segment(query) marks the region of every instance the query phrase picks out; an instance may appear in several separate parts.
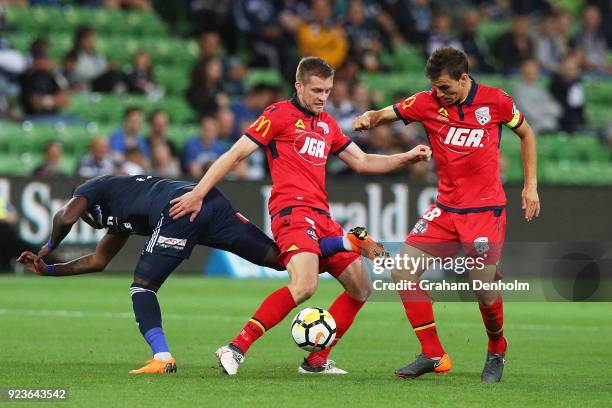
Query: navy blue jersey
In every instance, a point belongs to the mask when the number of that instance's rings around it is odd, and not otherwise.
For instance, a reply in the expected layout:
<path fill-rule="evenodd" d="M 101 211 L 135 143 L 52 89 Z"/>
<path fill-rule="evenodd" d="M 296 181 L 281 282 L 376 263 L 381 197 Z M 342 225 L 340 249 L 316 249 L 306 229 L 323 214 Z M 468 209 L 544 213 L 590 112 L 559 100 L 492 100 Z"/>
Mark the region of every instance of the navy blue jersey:
<path fill-rule="evenodd" d="M 151 176 L 122 176 L 107 175 L 94 178 L 77 187 L 72 196 L 84 196 L 88 201 L 88 210 L 106 228 L 112 231 L 149 235 L 153 231 L 160 215 L 171 199 L 193 189 L 195 184 L 191 182 L 170 180 Z"/>

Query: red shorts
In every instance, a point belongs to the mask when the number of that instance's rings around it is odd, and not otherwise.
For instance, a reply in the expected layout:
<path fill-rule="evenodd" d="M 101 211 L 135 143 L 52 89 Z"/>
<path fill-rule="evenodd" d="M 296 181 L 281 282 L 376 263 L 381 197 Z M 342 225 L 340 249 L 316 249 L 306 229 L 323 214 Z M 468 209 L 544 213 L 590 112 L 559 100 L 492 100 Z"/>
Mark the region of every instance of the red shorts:
<path fill-rule="evenodd" d="M 344 229 L 331 218 L 329 213 L 309 207 L 294 207 L 283 210 L 272 218 L 271 227 L 274 238 L 280 249 L 279 261 L 286 267 L 293 255 L 304 252 L 313 253 L 322 256 L 318 240 L 325 237 L 344 236 Z M 355 259 L 359 258 L 359 254 L 348 252 L 342 252 L 327 258 L 319 258 L 319 273 L 327 272 L 337 278 Z"/>
<path fill-rule="evenodd" d="M 505 209 L 488 210 L 481 212 L 472 212 L 463 214 L 447 211 L 434 204 L 429 209 L 419 220 L 406 238 L 406 243 L 432 255 L 439 257 L 454 256 L 462 247 L 468 257 L 483 257 L 483 264 L 490 265 L 497 264 L 500 258 L 505 236 L 506 214 Z"/>

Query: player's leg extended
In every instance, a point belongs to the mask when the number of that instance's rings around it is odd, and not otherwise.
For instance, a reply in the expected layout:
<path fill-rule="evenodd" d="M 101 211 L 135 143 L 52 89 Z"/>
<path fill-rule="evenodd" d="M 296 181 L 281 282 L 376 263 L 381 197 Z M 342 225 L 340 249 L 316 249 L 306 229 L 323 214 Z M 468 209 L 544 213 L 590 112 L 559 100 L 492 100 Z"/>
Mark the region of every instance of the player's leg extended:
<path fill-rule="evenodd" d="M 244 359 L 244 355 L 255 341 L 267 331 L 282 321 L 292 309 L 312 296 L 316 290 L 318 283 L 318 254 L 307 252 L 300 252 L 291 257 L 287 266 L 291 281 L 289 285 L 282 287 L 268 296 L 263 302 L 243 328 L 227 347 L 222 347 L 216 352 L 220 365 L 227 374 L 232 375 L 236 374 L 238 368 Z"/>
<path fill-rule="evenodd" d="M 134 279 L 130 289 L 134 312 L 138 327 L 144 338 L 150 346 L 153 356 L 142 368 L 129 371 L 133 374 L 148 374 L 176 372 L 176 361 L 171 354 L 163 330 L 161 312 L 156 292 L 170 274 L 183 259 L 179 257 L 157 255 L 146 251 L 140 258 L 135 270 Z"/>
<path fill-rule="evenodd" d="M 438 337 L 432 303 L 428 293 L 420 288 L 418 283 L 425 270 L 422 263 L 414 270 L 393 268 L 391 275 L 394 282 L 406 281 L 415 283 L 414 290 L 399 291 L 400 296 L 405 312 L 420 343 L 422 354 L 416 360 L 404 367 L 396 370 L 396 376 L 403 378 L 412 378 L 417 377 L 428 372 L 445 373 L 451 369 L 451 362 L 449 356 L 445 352 Z M 423 251 L 405 243 L 400 252 L 401 260 L 405 257 L 427 259 L 432 257 Z"/>
<path fill-rule="evenodd" d="M 345 290 L 337 297 L 328 310 L 333 317 L 336 323 L 336 337 L 333 343 L 329 347 L 322 351 L 310 353 L 300 368 L 300 372 L 313 372 L 337 374 L 344 374 L 347 372 L 337 368 L 332 364 L 329 363 L 328 357 L 332 349 L 343 336 L 352 324 L 357 314 L 371 293 L 372 287 L 372 283 L 367 272 L 362 266 L 361 260 L 357 258 L 336 278 L 341 283 Z"/>
<path fill-rule="evenodd" d="M 505 362 L 505 355 L 507 347 L 507 342 L 503 333 L 503 302 L 501 294 L 498 290 L 479 290 L 474 292 L 477 298 L 481 314 L 488 338 L 488 346 L 487 355 L 484 368 L 481 377 L 483 382 L 500 382 Z M 470 271 L 470 281 L 477 280 L 486 283 L 491 283 L 496 280 L 497 265 L 486 265 L 481 269 L 474 269 Z"/>

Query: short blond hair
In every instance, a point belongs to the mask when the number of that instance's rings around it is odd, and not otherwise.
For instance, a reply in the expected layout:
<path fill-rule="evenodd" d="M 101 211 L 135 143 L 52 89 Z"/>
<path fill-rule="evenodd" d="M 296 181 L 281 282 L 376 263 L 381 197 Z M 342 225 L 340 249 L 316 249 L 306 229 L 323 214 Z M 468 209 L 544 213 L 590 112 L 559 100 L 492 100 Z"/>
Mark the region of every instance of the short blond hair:
<path fill-rule="evenodd" d="M 322 59 L 317 57 L 303 57 L 299 63 L 296 72 L 296 81 L 302 83 L 306 83 L 311 76 L 316 76 L 325 79 L 333 77 L 335 72 L 332 66 Z"/>

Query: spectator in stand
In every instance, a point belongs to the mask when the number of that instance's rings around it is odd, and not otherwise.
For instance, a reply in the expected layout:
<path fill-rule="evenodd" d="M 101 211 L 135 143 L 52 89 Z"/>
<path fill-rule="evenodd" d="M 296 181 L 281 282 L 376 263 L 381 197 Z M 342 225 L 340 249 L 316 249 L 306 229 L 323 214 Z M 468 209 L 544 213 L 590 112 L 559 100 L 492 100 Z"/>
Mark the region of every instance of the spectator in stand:
<path fill-rule="evenodd" d="M 40 177 L 52 177 L 65 176 L 64 172 L 59 167 L 62 157 L 62 145 L 56 141 L 49 141 L 44 148 L 44 158 L 42 163 L 34 170 L 33 175 Z"/>
<path fill-rule="evenodd" d="M 62 60 L 61 74 L 66 80 L 70 91 L 80 91 L 84 88 L 83 84 L 79 82 L 76 72 L 77 54 L 73 52 L 68 52 Z"/>
<path fill-rule="evenodd" d="M 116 172 L 116 166 L 109 151 L 107 140 L 103 137 L 94 137 L 90 143 L 90 152 L 81 159 L 77 167 L 77 173 L 79 177 L 90 178 L 103 175 L 112 174 Z"/>
<path fill-rule="evenodd" d="M 218 33 L 213 31 L 202 32 L 199 38 L 198 44 L 199 50 L 199 56 L 198 60 L 191 69 L 191 76 L 192 78 L 200 73 L 209 60 L 213 58 L 221 58 L 223 53 L 220 37 Z"/>
<path fill-rule="evenodd" d="M 47 46 L 45 41 L 35 40 L 31 46 L 32 66 L 20 76 L 21 92 L 21 104 L 25 114 L 34 116 L 27 119 L 36 119 L 36 116 L 45 115 L 48 117 L 59 113 L 61 108 L 65 107 L 69 102 L 69 98 L 68 94 L 65 90 L 66 81 L 60 75 L 53 73 L 53 64 L 47 55 Z"/>
<path fill-rule="evenodd" d="M 335 118 L 344 133 L 352 137 L 353 136 L 352 123 L 353 118 L 359 115 L 350 98 L 348 82 L 341 80 L 336 80 L 328 101 L 326 105 L 326 111 Z"/>
<path fill-rule="evenodd" d="M 550 14 L 553 9 L 553 5 L 551 0 L 511 0 L 510 3 L 511 12 L 515 14 L 522 14 L 526 15 L 531 14 L 543 15 Z"/>
<path fill-rule="evenodd" d="M 523 62 L 521 69 L 521 82 L 516 85 L 513 91 L 513 96 L 519 109 L 524 115 L 530 125 L 537 134 L 549 132 L 553 132 L 558 130 L 558 122 L 562 112 L 561 107 L 548 91 L 539 86 L 539 66 L 536 60 L 528 60 Z"/>
<path fill-rule="evenodd" d="M 601 13 L 598 7 L 594 6 L 588 6 L 584 8 L 582 15 L 582 23 L 581 30 L 574 40 L 577 46 L 581 55 L 580 65 L 587 73 L 602 74 L 608 74 L 612 73 L 612 67 L 607 63 L 608 51 L 605 35 L 601 23 Z"/>
<path fill-rule="evenodd" d="M 365 84 L 361 82 L 358 82 L 353 85 L 351 95 L 351 99 L 355 109 L 359 112 L 364 112 L 369 110 L 373 107 L 371 102 L 369 90 Z"/>
<path fill-rule="evenodd" d="M 266 0 L 238 0 L 233 3 L 232 11 L 236 27 L 246 40 L 249 48 L 254 55 L 254 60 L 251 65 L 258 67 L 269 67 L 278 71 L 286 80 L 291 77 L 290 73 L 294 67 L 296 58 L 293 49 L 293 39 L 291 33 L 299 23 L 299 18 L 292 13 L 281 13 L 283 8 L 291 8 L 289 3 L 284 5 L 280 1 Z"/>
<path fill-rule="evenodd" d="M 204 116 L 214 114 L 219 108 L 228 106 L 229 102 L 227 96 L 223 91 L 222 83 L 223 75 L 223 68 L 221 62 L 218 58 L 214 57 L 204 61 L 199 71 L 193 72 L 190 85 L 186 93 L 187 100 L 193 110 L 200 116 Z"/>
<path fill-rule="evenodd" d="M 119 172 L 122 174 L 131 175 L 141 175 L 147 173 L 147 163 L 140 150 L 135 146 L 127 148 L 124 154 L 124 159 L 120 166 Z"/>
<path fill-rule="evenodd" d="M 429 56 L 436 50 L 443 47 L 450 47 L 458 49 L 462 48 L 460 41 L 451 33 L 452 21 L 451 14 L 447 11 L 438 11 L 433 18 L 432 29 L 428 39 L 426 49 Z"/>
<path fill-rule="evenodd" d="M 480 16 L 477 11 L 470 9 L 463 12 L 462 17 L 461 30 L 459 38 L 463 49 L 468 57 L 470 72 L 490 73 L 494 72 L 494 68 L 487 62 L 487 57 L 490 52 L 487 43 L 483 39 L 478 36 L 478 29 Z"/>
<path fill-rule="evenodd" d="M 236 125 L 235 116 L 233 112 L 229 109 L 225 108 L 218 111 L 216 117 L 218 125 L 218 130 L 219 140 L 229 149 L 234 143 L 241 135 L 236 132 Z"/>
<path fill-rule="evenodd" d="M 247 73 L 247 68 L 237 55 L 230 58 L 226 58 L 224 49 L 221 43 L 219 32 L 211 31 L 205 31 L 200 35 L 198 44 L 199 46 L 199 59 L 194 65 L 191 70 L 191 77 L 198 76 L 210 59 L 216 58 L 223 62 L 224 68 L 224 73 L 223 90 L 230 96 L 242 96 L 244 93 L 244 86 L 243 82 Z"/>
<path fill-rule="evenodd" d="M 184 147 L 183 154 L 183 166 L 190 177 L 198 179 L 201 178 L 207 168 L 220 156 L 227 150 L 226 146 L 218 140 L 218 124 L 216 118 L 212 116 L 204 116 L 201 120 L 201 130 L 200 135 L 188 140 Z"/>
<path fill-rule="evenodd" d="M 82 25 L 76 29 L 72 48 L 69 53 L 76 56 L 76 64 L 74 70 L 75 80 L 87 87 L 91 86 L 92 81 L 102 75 L 107 69 L 107 62 L 105 57 L 96 51 L 95 45 L 96 39 L 96 32 L 90 27 L 86 25 Z"/>
<path fill-rule="evenodd" d="M 495 42 L 494 53 L 501 69 L 506 74 L 512 74 L 518 71 L 520 65 L 523 61 L 534 57 L 534 45 L 532 40 L 529 36 L 528 30 L 530 21 L 528 16 L 519 14 L 512 17 L 512 29 L 499 37 Z"/>
<path fill-rule="evenodd" d="M 151 4 L 149 0 L 103 0 L 104 6 L 108 8 L 112 8 L 119 9 L 128 10 L 147 11 L 152 9 Z"/>
<path fill-rule="evenodd" d="M 383 0 L 381 6 L 392 18 L 398 30 L 406 41 L 413 44 L 422 44 L 426 43 L 431 28 L 433 17 L 432 10 L 428 0 L 407 0 L 403 1 L 391 0 Z"/>
<path fill-rule="evenodd" d="M 152 166 L 150 174 L 160 177 L 167 178 L 177 178 L 181 176 L 180 165 L 177 159 L 173 157 L 167 144 L 156 144 L 152 150 Z"/>
<path fill-rule="evenodd" d="M 313 0 L 311 4 L 312 18 L 308 21 L 303 22 L 299 27 L 296 33 L 297 44 L 300 52 L 303 56 L 314 56 L 322 58 L 335 68 L 340 67 L 348 55 L 348 40 L 344 30 L 332 17 L 332 6 L 327 0 Z"/>
<path fill-rule="evenodd" d="M 560 18 L 556 15 L 549 14 L 542 17 L 540 24 L 539 32 L 536 38 L 535 44 L 537 57 L 539 63 L 546 73 L 552 73 L 557 71 L 561 62 L 568 53 L 568 46 L 567 39 L 563 37 L 560 27 L 561 23 Z"/>
<path fill-rule="evenodd" d="M 266 161 L 264 149 L 256 149 L 246 160 L 242 160 L 229 175 L 229 179 L 240 180 L 260 180 L 264 178 L 266 174 Z M 251 122 L 243 122 L 240 134 L 244 134 Z"/>
<path fill-rule="evenodd" d="M 143 112 L 141 108 L 134 106 L 130 106 L 125 109 L 124 114 L 124 126 L 109 136 L 109 146 L 111 150 L 118 158 L 121 158 L 128 148 L 136 147 L 147 157 L 151 156 L 149 146 L 141 133 L 143 121 Z"/>
<path fill-rule="evenodd" d="M 550 90 L 555 99 L 560 103 L 563 112 L 561 116 L 560 123 L 561 130 L 571 133 L 581 130 L 585 125 L 585 116 L 584 112 L 585 106 L 585 99 L 584 90 L 580 75 L 579 64 L 576 58 L 568 57 L 562 63 L 559 73 L 552 76 L 550 83 Z"/>
<path fill-rule="evenodd" d="M 349 53 L 358 58 L 360 64 L 366 71 L 375 72 L 379 70 L 380 66 L 379 58 L 380 54 L 383 50 L 381 35 L 381 31 L 377 25 L 375 16 L 366 13 L 366 9 L 362 0 L 350 0 L 346 14 L 346 20 L 344 27 L 348 36 L 350 44 Z"/>
<path fill-rule="evenodd" d="M 133 64 L 128 74 L 126 75 L 127 89 L 129 93 L 140 94 L 145 94 L 150 96 L 154 95 L 158 91 L 155 85 L 153 68 L 150 55 L 145 49 L 139 49 L 134 57 Z"/>
<path fill-rule="evenodd" d="M 153 152 L 153 148 L 158 144 L 165 145 L 169 148 L 172 157 L 178 157 L 178 150 L 175 143 L 167 138 L 167 134 L 170 126 L 170 120 L 168 114 L 161 110 L 156 110 L 151 112 L 148 118 L 149 126 L 149 134 L 146 140 L 149 151 Z"/>
<path fill-rule="evenodd" d="M 235 123 L 234 134 L 239 133 L 242 122 L 253 122 L 261 113 L 265 108 L 273 102 L 271 87 L 261 83 L 259 83 L 252 86 L 247 92 L 244 98 L 233 104 L 232 104 L 230 108 L 234 114 L 235 118 Z"/>

